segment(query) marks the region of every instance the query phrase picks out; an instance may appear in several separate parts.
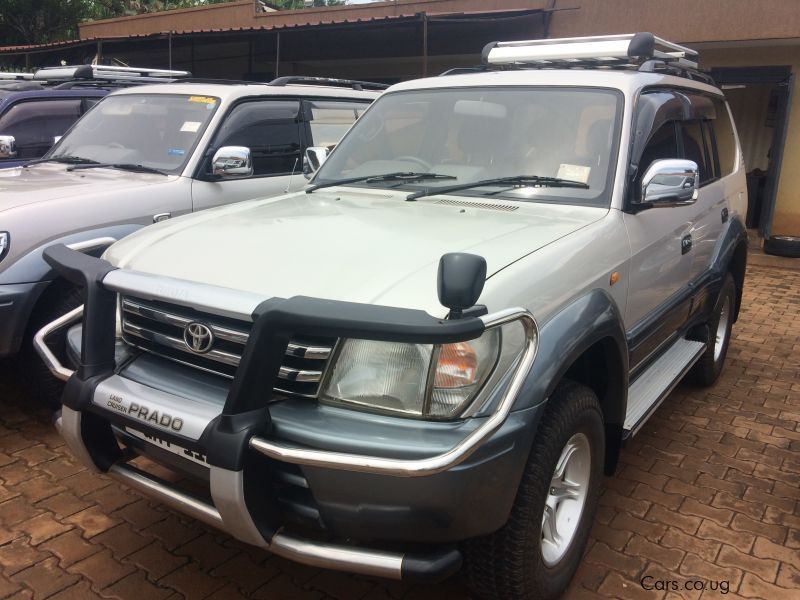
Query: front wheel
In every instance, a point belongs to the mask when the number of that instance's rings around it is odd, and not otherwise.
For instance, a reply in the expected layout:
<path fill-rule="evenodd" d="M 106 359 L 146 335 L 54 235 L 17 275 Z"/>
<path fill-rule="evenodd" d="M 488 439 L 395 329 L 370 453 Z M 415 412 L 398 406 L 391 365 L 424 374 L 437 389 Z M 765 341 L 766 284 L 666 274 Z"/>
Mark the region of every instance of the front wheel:
<path fill-rule="evenodd" d="M 465 548 L 466 572 L 468 582 L 477 596 L 488 599 L 517 600 L 557 598 L 564 592 L 576 571 L 586 545 L 595 514 L 600 487 L 605 442 L 603 417 L 597 397 L 589 388 L 566 380 L 560 384 L 549 400 L 538 429 L 508 523 L 494 534 L 470 541 Z"/>

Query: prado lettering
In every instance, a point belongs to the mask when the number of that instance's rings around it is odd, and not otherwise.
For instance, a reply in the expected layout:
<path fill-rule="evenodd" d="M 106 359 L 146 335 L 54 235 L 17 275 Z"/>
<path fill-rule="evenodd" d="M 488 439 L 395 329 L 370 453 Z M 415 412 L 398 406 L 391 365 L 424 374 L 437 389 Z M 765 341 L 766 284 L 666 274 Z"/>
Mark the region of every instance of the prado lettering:
<path fill-rule="evenodd" d="M 140 419 L 153 424 L 176 431 L 180 431 L 183 426 L 183 419 L 178 417 L 174 417 L 166 413 L 159 413 L 157 409 L 152 411 L 147 407 L 132 402 L 128 410 L 128 414 L 133 415 Z"/>

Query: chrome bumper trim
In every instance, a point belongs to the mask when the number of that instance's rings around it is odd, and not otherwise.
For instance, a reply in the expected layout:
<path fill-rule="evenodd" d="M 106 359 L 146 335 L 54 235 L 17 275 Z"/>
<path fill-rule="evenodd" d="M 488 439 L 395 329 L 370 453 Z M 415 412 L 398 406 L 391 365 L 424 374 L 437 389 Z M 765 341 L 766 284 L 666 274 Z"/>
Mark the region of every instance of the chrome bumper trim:
<path fill-rule="evenodd" d="M 126 464 L 117 463 L 111 466 L 107 474 L 119 482 L 170 507 L 209 525 L 230 533 L 245 542 L 257 545 L 281 557 L 312 566 L 398 580 L 403 579 L 402 566 L 405 554 L 325 543 L 308 540 L 278 531 L 268 542 L 257 532 L 245 504 L 242 485 L 237 485 L 227 490 L 225 500 L 214 497 L 213 501 L 224 506 L 223 512 L 204 501 L 174 488 L 150 475 Z M 78 439 L 77 448 L 70 443 L 70 447 L 77 456 L 93 465 L 82 440 Z M 241 479 L 241 472 L 226 471 L 222 480 Z M 64 408 L 73 415 L 67 417 L 68 421 L 80 424 L 80 413 Z M 237 523 L 246 527 L 236 527 Z"/>
<path fill-rule="evenodd" d="M 96 249 L 108 247 L 118 241 L 116 238 L 108 236 L 107 237 L 103 237 L 86 240 L 69 244 L 67 244 L 67 248 L 81 252 Z"/>
<path fill-rule="evenodd" d="M 34 346 L 37 352 L 44 362 L 50 372 L 57 378 L 66 382 L 75 371 L 64 366 L 53 353 L 47 345 L 45 340 L 50 335 L 57 330 L 70 325 L 78 321 L 82 318 L 83 310 L 83 304 L 46 325 L 35 334 L 33 341 Z"/>
<path fill-rule="evenodd" d="M 113 464 L 107 474 L 114 479 L 142 493 L 213 527 L 224 529 L 224 523 L 218 511 L 212 506 L 190 495 L 174 489 L 133 467 L 123 464 Z"/>
<path fill-rule="evenodd" d="M 518 320 L 524 325 L 526 338 L 526 347 L 521 360 L 495 412 L 458 444 L 446 452 L 436 456 L 420 459 L 407 460 L 376 457 L 287 446 L 255 435 L 249 442 L 251 448 L 273 459 L 297 464 L 352 471 L 407 477 L 427 476 L 447 470 L 463 462 L 503 425 L 507 418 L 536 356 L 538 330 L 533 316 L 526 310 L 518 308 L 503 311 L 482 317 L 486 328 L 500 326 Z"/>

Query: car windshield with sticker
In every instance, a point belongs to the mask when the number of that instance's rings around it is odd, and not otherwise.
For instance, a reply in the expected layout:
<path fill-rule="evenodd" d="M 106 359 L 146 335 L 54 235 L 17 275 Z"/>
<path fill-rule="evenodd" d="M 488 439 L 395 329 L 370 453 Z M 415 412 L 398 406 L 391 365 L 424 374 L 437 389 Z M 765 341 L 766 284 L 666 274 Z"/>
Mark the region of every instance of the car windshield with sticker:
<path fill-rule="evenodd" d="M 48 158 L 73 157 L 104 163 L 141 165 L 167 173 L 179 173 L 188 159 L 219 104 L 219 98 L 204 96 L 153 94 L 126 94 L 107 97 L 85 115 L 61 140 L 48 154 Z"/>
<path fill-rule="evenodd" d="M 473 184 L 469 189 L 460 188 L 459 194 L 502 197 L 508 199 L 598 205 L 609 203 L 621 121 L 622 99 L 620 92 L 596 88 L 514 87 L 477 88 L 461 88 L 400 92 L 386 95 L 359 119 L 318 173 L 316 183 L 391 173 L 437 174 L 438 177 L 408 177 L 404 180 L 375 178 L 354 184 L 372 188 L 383 186 L 417 191 Z M 486 184 L 482 182 L 502 178 L 519 178 L 513 182 Z"/>

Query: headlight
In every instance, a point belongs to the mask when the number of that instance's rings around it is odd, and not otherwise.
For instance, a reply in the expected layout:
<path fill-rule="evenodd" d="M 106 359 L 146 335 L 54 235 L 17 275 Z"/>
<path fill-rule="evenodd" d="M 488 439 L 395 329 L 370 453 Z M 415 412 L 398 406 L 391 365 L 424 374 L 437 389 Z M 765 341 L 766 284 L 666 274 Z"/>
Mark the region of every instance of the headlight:
<path fill-rule="evenodd" d="M 0 232 L 0 262 L 8 252 L 10 245 L 10 236 L 8 232 Z"/>
<path fill-rule="evenodd" d="M 353 339 L 344 339 L 321 398 L 322 402 L 340 404 L 420 418 L 445 419 L 460 415 L 476 396 L 491 375 L 501 353 L 501 332 L 496 328 L 486 331 L 479 339 L 438 346 L 381 342 Z"/>

